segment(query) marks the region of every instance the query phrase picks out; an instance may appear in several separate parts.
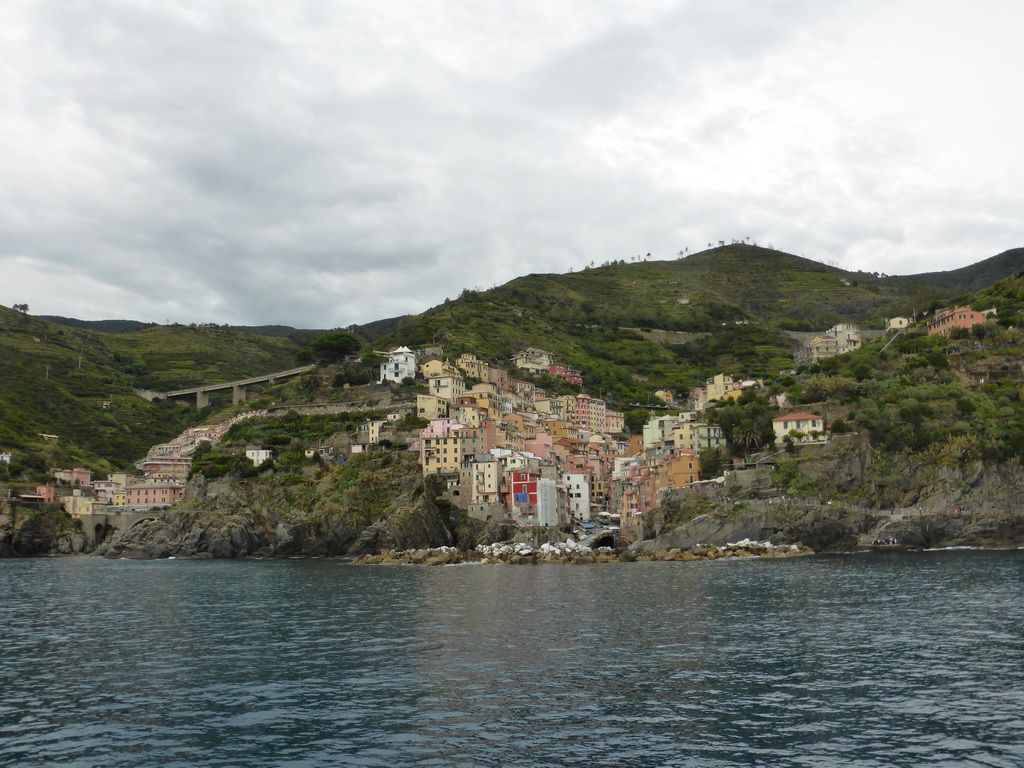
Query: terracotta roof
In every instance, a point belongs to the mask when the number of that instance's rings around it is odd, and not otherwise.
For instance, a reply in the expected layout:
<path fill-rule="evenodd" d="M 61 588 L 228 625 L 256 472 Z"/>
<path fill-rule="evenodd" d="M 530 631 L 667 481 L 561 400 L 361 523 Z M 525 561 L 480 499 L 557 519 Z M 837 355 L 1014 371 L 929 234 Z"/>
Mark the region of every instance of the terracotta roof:
<path fill-rule="evenodd" d="M 779 421 L 806 420 L 815 419 L 819 419 L 823 418 L 819 415 L 807 413 L 793 413 L 774 418 L 772 422 Z"/>

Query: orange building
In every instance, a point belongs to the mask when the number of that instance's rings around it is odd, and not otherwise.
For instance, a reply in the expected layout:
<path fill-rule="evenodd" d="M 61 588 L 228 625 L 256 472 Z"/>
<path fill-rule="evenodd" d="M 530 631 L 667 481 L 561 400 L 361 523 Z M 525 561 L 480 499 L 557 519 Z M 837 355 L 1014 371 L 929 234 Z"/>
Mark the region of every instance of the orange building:
<path fill-rule="evenodd" d="M 969 328 L 986 321 L 985 315 L 968 307 L 957 307 L 959 308 L 944 311 L 939 313 L 927 323 L 927 330 L 929 335 L 938 334 L 949 336 L 953 328 Z"/>

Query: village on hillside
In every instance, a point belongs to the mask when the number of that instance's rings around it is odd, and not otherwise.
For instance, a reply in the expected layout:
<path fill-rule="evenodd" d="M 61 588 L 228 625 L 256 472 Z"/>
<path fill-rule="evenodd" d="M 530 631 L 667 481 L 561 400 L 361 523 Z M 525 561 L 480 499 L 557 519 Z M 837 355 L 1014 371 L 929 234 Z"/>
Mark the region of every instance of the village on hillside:
<path fill-rule="evenodd" d="M 384 418 L 368 419 L 358 428 L 358 438 L 343 452 L 324 446 L 306 449 L 306 456 L 340 464 L 350 455 L 390 443 L 399 422 L 411 414 L 426 424 L 407 448 L 417 453 L 423 475 L 437 475 L 445 482 L 447 499 L 480 521 L 512 521 L 521 526 L 570 526 L 584 534 L 599 527 L 626 532 L 660 504 L 665 492 L 689 487 L 714 495 L 725 478 L 701 474 L 700 453 L 726 444 L 721 427 L 705 419 L 708 409 L 765 388 L 761 380 L 737 380 L 721 372 L 678 402 L 672 392 L 657 391 L 661 409 L 652 408 L 641 434 L 628 435 L 623 413 L 610 408 L 604 400 L 585 394 L 549 395 L 535 384 L 470 353 L 449 361 L 438 347 L 413 350 L 403 346 L 381 353 L 378 384 L 393 388 L 416 386 L 415 400 L 403 399 L 389 406 Z M 215 425 L 190 428 L 168 443 L 157 445 L 136 465 L 138 473 L 113 473 L 105 480 L 94 480 L 85 468 L 51 469 L 56 481 L 20 497 L 25 504 L 60 502 L 72 516 L 132 514 L 168 507 L 181 500 L 197 448 L 217 444 L 234 424 L 269 413 L 265 410 L 249 410 Z M 887 321 L 885 331 L 864 332 L 846 323 L 810 337 L 794 357 L 799 366 L 859 348 L 866 338 L 903 333 L 913 321 L 898 316 Z M 776 446 L 827 442 L 830 432 L 823 415 L 787 409 L 784 394 L 775 401 L 782 411 L 772 422 Z M 508 366 L 533 377 L 546 374 L 583 388 L 583 373 L 557 360 L 549 351 L 530 347 L 515 353 Z M 988 319 L 989 314 L 961 307 L 936 313 L 927 323 L 927 333 L 948 335 L 956 328 L 969 328 Z M 253 444 L 244 453 L 255 468 L 273 459 L 273 449 Z M 11 462 L 11 453 L 0 453 L 0 461 Z"/>

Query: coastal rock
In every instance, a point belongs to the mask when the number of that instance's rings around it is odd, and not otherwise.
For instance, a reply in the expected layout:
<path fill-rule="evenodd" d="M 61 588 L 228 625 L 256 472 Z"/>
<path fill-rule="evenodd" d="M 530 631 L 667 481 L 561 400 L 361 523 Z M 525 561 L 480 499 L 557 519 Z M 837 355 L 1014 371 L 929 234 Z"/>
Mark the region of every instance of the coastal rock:
<path fill-rule="evenodd" d="M 205 483 L 200 477 L 189 488 L 182 502 L 155 520 L 135 527 L 109 542 L 97 553 L 109 557 L 262 557 L 358 555 L 384 551 L 449 546 L 476 535 L 483 524 L 475 525 L 442 498 L 445 489 L 436 478 L 420 476 L 414 455 L 381 453 L 352 458 L 343 466 L 325 475 L 314 492 L 302 491 L 228 477 Z"/>
<path fill-rule="evenodd" d="M 0 501 L 0 557 L 27 557 L 54 554 L 73 554 L 86 551 L 87 543 L 78 523 L 57 504 L 46 504 L 29 507 L 20 506 L 15 502 L 5 499 Z"/>

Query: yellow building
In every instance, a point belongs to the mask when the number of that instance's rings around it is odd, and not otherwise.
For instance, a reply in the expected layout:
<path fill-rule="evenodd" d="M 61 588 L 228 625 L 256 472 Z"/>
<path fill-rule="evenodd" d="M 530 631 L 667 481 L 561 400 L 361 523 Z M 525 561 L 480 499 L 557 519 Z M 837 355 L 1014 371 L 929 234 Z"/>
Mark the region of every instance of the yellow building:
<path fill-rule="evenodd" d="M 681 488 L 698 481 L 699 477 L 699 459 L 694 451 L 682 450 L 673 455 L 667 456 L 659 468 L 659 489 L 663 490 Z"/>
<path fill-rule="evenodd" d="M 544 422 L 544 428 L 552 437 L 556 441 L 563 438 L 573 440 L 579 439 L 579 431 L 576 425 L 571 422 L 561 419 L 551 419 Z"/>
<path fill-rule="evenodd" d="M 720 401 L 733 398 L 729 397 L 733 392 L 737 398 L 741 392 L 741 385 L 730 376 L 720 373 L 706 380 L 707 401 Z"/>
<path fill-rule="evenodd" d="M 443 419 L 449 416 L 449 404 L 446 399 L 432 395 L 417 394 L 416 410 L 417 414 L 420 417 L 428 420 Z"/>
<path fill-rule="evenodd" d="M 419 366 L 419 372 L 424 378 L 428 378 L 440 376 L 461 376 L 459 370 L 443 361 L 434 359 L 424 363 Z"/>
<path fill-rule="evenodd" d="M 453 406 L 449 409 L 451 417 L 457 420 L 468 427 L 475 428 L 480 427 L 484 420 L 488 418 L 486 409 L 473 405 L 467 405 L 463 406 Z"/>
<path fill-rule="evenodd" d="M 458 433 L 466 427 L 453 419 L 440 419 L 434 421 L 421 432 L 420 461 L 424 474 L 447 472 L 458 472 L 462 462 L 462 442 Z"/>
<path fill-rule="evenodd" d="M 502 399 L 494 386 L 487 384 L 481 384 L 476 386 L 471 390 L 464 393 L 464 396 L 471 397 L 478 406 L 483 408 L 488 412 L 488 417 L 496 421 L 500 421 L 503 415 L 502 404 Z"/>
<path fill-rule="evenodd" d="M 456 362 L 456 366 L 464 372 L 468 376 L 479 381 L 488 381 L 488 365 L 485 361 L 478 359 L 475 355 L 467 353 L 459 357 Z"/>

